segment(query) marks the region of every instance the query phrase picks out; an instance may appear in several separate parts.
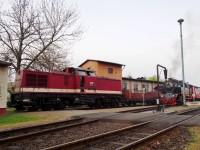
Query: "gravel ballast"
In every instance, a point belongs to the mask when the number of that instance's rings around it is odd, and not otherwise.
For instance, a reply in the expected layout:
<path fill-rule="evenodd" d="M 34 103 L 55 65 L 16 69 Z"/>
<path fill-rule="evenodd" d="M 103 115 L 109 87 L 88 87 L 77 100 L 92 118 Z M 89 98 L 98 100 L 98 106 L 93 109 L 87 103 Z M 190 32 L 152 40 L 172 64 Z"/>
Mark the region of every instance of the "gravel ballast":
<path fill-rule="evenodd" d="M 33 136 L 33 137 L 22 140 L 16 141 L 14 142 L 1 145 L 0 144 L 0 149 L 2 150 L 10 148 L 17 148 L 25 150 L 27 149 L 27 150 L 31 149 L 32 150 L 36 150 L 48 147 L 57 145 L 58 144 L 64 143 L 76 140 L 90 136 L 103 133 L 106 132 L 130 126 L 130 124 L 126 123 L 125 123 L 98 121 L 98 122 L 87 124 L 79 126 L 64 130 L 54 132 L 49 134 L 45 134 L 41 136 Z"/>

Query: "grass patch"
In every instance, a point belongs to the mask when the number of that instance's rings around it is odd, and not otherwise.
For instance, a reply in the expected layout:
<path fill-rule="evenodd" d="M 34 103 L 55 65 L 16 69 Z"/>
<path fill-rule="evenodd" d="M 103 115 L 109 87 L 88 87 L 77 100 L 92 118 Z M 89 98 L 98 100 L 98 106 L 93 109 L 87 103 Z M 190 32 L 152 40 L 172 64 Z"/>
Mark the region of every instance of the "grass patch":
<path fill-rule="evenodd" d="M 189 131 L 191 135 L 191 136 L 190 140 L 185 149 L 186 150 L 199 150 L 200 148 L 200 127 L 191 127 L 190 126 Z"/>
<path fill-rule="evenodd" d="M 7 114 L 1 117 L 0 118 L 0 126 L 8 125 L 11 124 L 15 124 L 19 123 L 33 121 L 38 120 L 41 118 L 38 116 L 33 116 L 26 114 L 19 113 L 15 112 L 8 112 Z"/>

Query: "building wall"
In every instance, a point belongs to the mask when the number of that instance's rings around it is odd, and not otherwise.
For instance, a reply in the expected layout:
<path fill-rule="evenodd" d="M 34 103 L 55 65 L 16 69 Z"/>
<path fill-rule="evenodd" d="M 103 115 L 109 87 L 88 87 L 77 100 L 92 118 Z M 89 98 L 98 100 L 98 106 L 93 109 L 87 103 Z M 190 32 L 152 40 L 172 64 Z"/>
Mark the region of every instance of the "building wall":
<path fill-rule="evenodd" d="M 121 80 L 122 78 L 122 67 L 117 65 L 103 63 L 95 61 L 89 61 L 87 62 L 81 66 L 81 67 L 85 69 L 89 69 L 95 71 L 96 75 L 102 77 L 108 78 Z M 109 73 L 109 68 L 110 70 L 111 71 L 112 69 L 112 72 L 110 72 Z"/>
<path fill-rule="evenodd" d="M 5 112 L 7 105 L 7 87 L 8 83 L 7 85 L 8 81 L 8 67 L 1 67 L 0 65 L 0 115 Z"/>
<path fill-rule="evenodd" d="M 98 74 L 96 75 L 108 78 L 116 79 L 121 80 L 122 78 L 122 70 L 121 66 L 114 65 L 110 64 L 98 63 Z M 111 69 L 110 71 L 112 70 L 112 72 L 110 72 L 109 73 L 109 69 Z"/>

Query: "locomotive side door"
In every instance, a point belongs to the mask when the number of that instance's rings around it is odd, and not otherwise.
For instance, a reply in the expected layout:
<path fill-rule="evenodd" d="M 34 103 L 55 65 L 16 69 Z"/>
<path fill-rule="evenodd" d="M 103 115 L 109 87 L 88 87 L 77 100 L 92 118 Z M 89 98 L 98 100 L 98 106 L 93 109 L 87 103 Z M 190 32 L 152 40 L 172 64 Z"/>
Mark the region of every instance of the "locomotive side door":
<path fill-rule="evenodd" d="M 83 92 L 84 92 L 85 83 L 85 79 L 84 76 L 80 76 L 80 91 Z"/>

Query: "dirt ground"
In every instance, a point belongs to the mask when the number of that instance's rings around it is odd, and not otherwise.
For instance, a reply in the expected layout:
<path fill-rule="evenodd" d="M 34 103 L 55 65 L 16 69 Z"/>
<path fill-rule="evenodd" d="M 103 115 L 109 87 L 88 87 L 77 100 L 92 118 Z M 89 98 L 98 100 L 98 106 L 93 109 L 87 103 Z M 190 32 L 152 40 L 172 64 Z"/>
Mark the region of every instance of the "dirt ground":
<path fill-rule="evenodd" d="M 136 148 L 133 149 L 135 150 L 186 150 L 185 148 L 188 142 L 190 141 L 191 137 L 191 136 L 189 132 L 187 127 L 178 127 L 173 130 L 161 136 L 159 136 L 155 139 L 148 142 L 144 145 Z"/>
<path fill-rule="evenodd" d="M 144 106 L 141 106 L 137 107 L 124 107 L 120 108 L 104 109 L 93 109 L 77 110 L 73 109 L 73 110 L 66 109 L 66 110 L 55 111 L 55 110 L 50 111 L 46 111 L 28 112 L 15 112 L 29 115 L 33 116 L 37 116 L 42 119 L 40 119 L 36 121 L 22 122 L 24 123 L 15 124 L 11 124 L 4 126 L 0 126 L 0 130 L 6 130 L 4 129 L 23 127 L 33 125 L 41 124 L 46 123 L 58 121 L 71 119 L 72 117 L 77 116 L 88 114 L 106 112 L 118 112 L 123 110 L 127 110 L 141 108 Z M 175 111 L 178 111 L 195 107 L 198 107 L 196 106 L 179 106 L 175 107 L 171 107 L 166 109 L 165 112 L 167 113 Z M 146 105 L 145 107 L 147 107 Z"/>
<path fill-rule="evenodd" d="M 72 118 L 72 117 L 79 116 L 87 114 L 97 113 L 106 112 L 118 112 L 120 111 L 134 109 L 141 108 L 144 106 L 140 106 L 138 107 L 128 107 L 104 109 L 83 109 L 79 110 L 75 109 L 57 110 L 47 111 L 26 112 L 18 112 L 13 109 L 11 109 L 12 113 L 17 113 L 24 114 L 32 116 L 36 116 L 36 117 L 40 118 L 40 119 L 32 121 L 18 123 L 16 124 L 0 125 L 0 131 L 2 130 L 6 130 L 12 128 L 24 127 L 32 125 L 42 124 L 47 123 L 64 120 L 68 120 Z M 147 107 L 146 105 L 145 107 Z"/>

